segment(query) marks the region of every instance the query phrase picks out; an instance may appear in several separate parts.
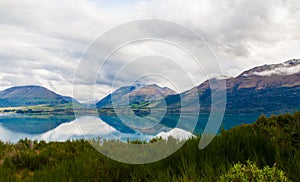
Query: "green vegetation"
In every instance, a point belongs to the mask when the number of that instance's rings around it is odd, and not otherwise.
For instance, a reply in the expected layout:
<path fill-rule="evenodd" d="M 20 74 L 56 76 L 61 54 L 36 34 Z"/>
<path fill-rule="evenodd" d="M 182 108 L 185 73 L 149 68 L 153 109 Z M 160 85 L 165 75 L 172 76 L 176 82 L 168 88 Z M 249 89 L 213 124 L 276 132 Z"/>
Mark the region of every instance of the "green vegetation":
<path fill-rule="evenodd" d="M 75 111 L 78 113 L 82 112 L 83 113 L 96 113 L 96 111 L 93 111 L 93 110 L 78 103 L 70 103 L 72 102 L 69 103 L 53 105 L 46 104 L 44 105 L 23 106 L 21 107 L 0 107 L 0 113 L 9 113 L 28 114 L 38 114 L 36 115 L 43 114 L 41 115 L 50 114 L 74 114 L 74 107 L 76 108 Z"/>
<path fill-rule="evenodd" d="M 270 168 L 269 166 L 264 167 L 262 170 L 257 167 L 255 163 L 252 163 L 248 160 L 246 164 L 237 163 L 231 168 L 229 170 L 227 174 L 221 176 L 220 179 L 221 182 L 236 181 L 242 182 L 255 181 L 276 182 L 276 181 L 281 182 L 285 182 L 289 181 L 282 170 L 279 170 L 275 167 Z"/>
<path fill-rule="evenodd" d="M 227 131 L 222 131 L 205 150 L 198 150 L 199 137 L 188 140 L 181 149 L 169 157 L 156 163 L 141 165 L 132 165 L 120 163 L 107 158 L 95 150 L 88 142 L 83 140 L 60 142 L 53 142 L 49 143 L 26 140 L 22 140 L 15 144 L 12 144 L 0 142 L 0 181 L 250 181 L 298 181 L 300 177 L 300 112 L 293 115 L 289 114 L 267 118 L 264 116 L 260 117 L 257 122 L 251 125 L 243 125 Z M 133 143 L 140 143 L 137 141 L 127 141 Z M 109 141 L 103 145 L 110 145 Z M 156 141 L 161 142 L 161 138 Z"/>

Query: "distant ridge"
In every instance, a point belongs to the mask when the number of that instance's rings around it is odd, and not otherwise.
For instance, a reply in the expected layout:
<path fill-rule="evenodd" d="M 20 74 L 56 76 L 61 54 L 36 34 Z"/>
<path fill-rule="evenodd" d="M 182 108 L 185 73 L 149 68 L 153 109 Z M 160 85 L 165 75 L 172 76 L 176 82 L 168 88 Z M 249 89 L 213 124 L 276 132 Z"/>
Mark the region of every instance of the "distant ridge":
<path fill-rule="evenodd" d="M 294 112 L 300 109 L 300 59 L 293 59 L 283 63 L 259 66 L 248 70 L 236 77 L 227 77 L 223 76 L 217 79 L 226 81 L 227 102 L 226 109 L 226 113 L 265 113 L 278 114 L 288 112 Z M 167 103 L 168 111 L 176 112 L 180 110 L 191 111 L 195 110 L 195 104 L 199 99 L 201 112 L 210 112 L 211 102 L 211 93 L 209 81 L 206 81 L 201 84 L 191 89 L 179 94 L 169 93 L 159 100 L 155 100 L 149 107 L 156 109 L 162 109 L 167 106 L 164 104 Z M 102 108 L 111 107 L 111 95 L 109 95 L 97 103 L 98 108 Z M 138 97 L 132 97 L 131 104 L 135 101 L 139 102 L 139 98 L 146 93 L 141 89 L 136 94 L 132 94 L 136 91 L 131 91 L 130 94 Z M 135 89 L 128 87 L 122 87 L 114 92 L 117 98 L 122 98 L 126 93 L 123 89 Z M 140 107 L 136 106 L 135 108 L 143 108 L 144 103 L 140 103 Z M 186 105 L 181 105 L 182 102 Z"/>
<path fill-rule="evenodd" d="M 227 100 L 226 111 L 229 113 L 265 113 L 278 114 L 288 112 L 294 112 L 300 109 L 300 59 L 294 59 L 280 64 L 267 65 L 259 66 L 244 72 L 235 78 L 229 78 L 225 79 L 227 92 Z M 193 103 L 196 98 L 200 100 L 202 111 L 209 111 L 211 104 L 211 97 L 210 93 L 209 82 L 207 81 L 198 86 L 182 93 L 181 96 L 187 103 Z M 180 100 L 174 96 L 165 98 L 169 104 L 169 108 L 178 108 Z M 193 110 L 188 106 L 182 109 Z M 195 96 L 199 92 L 199 98 Z"/>
<path fill-rule="evenodd" d="M 55 93 L 56 92 L 51 91 L 44 87 L 32 85 L 27 85 L 29 86 L 18 86 L 9 88 L 2 91 L 0 91 L 0 107 L 18 107 L 22 106 L 47 105 L 53 105 L 64 104 L 73 102 L 73 99 L 70 97 L 60 95 Z"/>
<path fill-rule="evenodd" d="M 226 112 L 231 113 L 267 113 L 278 114 L 286 112 L 292 112 L 300 110 L 300 59 L 293 59 L 283 63 L 259 66 L 248 70 L 235 77 L 221 77 L 216 79 L 223 79 L 226 83 L 227 101 Z M 181 110 L 191 111 L 195 110 L 195 102 L 200 100 L 201 112 L 209 112 L 211 104 L 211 93 L 209 81 L 206 81 L 201 84 L 191 89 L 179 94 L 167 87 L 161 87 L 156 84 L 148 85 L 125 86 L 118 89 L 105 97 L 96 103 L 97 108 L 103 109 L 108 108 L 113 108 L 112 103 L 112 94 L 116 99 L 113 106 L 121 107 L 129 104 L 131 109 L 148 109 L 150 108 L 161 109 L 168 106 L 168 110 L 175 111 Z M 55 105 L 78 102 L 70 97 L 60 95 L 41 86 L 30 85 L 28 86 L 19 86 L 9 88 L 0 92 L 0 107 L 14 107 L 40 105 Z M 181 103 L 186 104 L 181 106 Z"/>
<path fill-rule="evenodd" d="M 112 108 L 112 96 L 114 96 L 114 98 L 118 98 L 114 104 L 121 107 L 125 105 L 129 105 L 126 102 L 126 98 L 128 98 L 131 105 L 132 104 L 137 104 L 149 101 L 158 100 L 162 99 L 170 95 L 172 95 L 176 94 L 176 92 L 167 87 L 161 87 L 156 84 L 150 84 L 152 85 L 134 86 L 128 86 L 122 87 L 118 89 L 111 94 L 102 99 L 96 104 L 97 108 Z"/>

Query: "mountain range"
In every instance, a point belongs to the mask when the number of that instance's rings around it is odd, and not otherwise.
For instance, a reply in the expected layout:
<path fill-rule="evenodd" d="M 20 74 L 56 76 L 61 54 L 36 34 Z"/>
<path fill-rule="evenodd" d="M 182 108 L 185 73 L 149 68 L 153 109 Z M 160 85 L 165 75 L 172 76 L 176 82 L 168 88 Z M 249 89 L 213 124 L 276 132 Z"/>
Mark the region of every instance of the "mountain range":
<path fill-rule="evenodd" d="M 244 72 L 236 77 L 224 78 L 226 85 L 227 100 L 226 111 L 228 113 L 276 113 L 293 112 L 300 109 L 300 59 L 294 59 L 280 64 L 276 64 L 259 66 Z M 200 101 L 200 110 L 204 112 L 209 112 L 211 105 L 211 92 L 209 80 L 191 89 L 179 94 L 175 94 L 171 92 L 164 97 L 163 99 L 151 101 L 150 107 L 154 109 L 163 109 L 167 106 L 168 111 L 172 112 L 176 112 L 180 110 L 189 111 L 195 110 L 195 103 Z M 96 107 L 100 108 L 111 107 L 111 103 L 110 96 L 116 94 L 116 98 L 121 98 L 126 94 L 122 94 L 123 87 L 98 102 Z M 144 103 L 148 101 L 147 97 L 139 98 L 140 107 L 136 106 L 134 108 L 143 108 Z M 141 92 L 137 92 L 141 95 L 146 94 L 147 87 Z M 186 103 L 182 107 L 181 103 Z"/>
<path fill-rule="evenodd" d="M 227 102 L 226 109 L 226 113 L 271 113 L 273 114 L 287 112 L 293 112 L 300 109 L 300 59 L 294 59 L 280 64 L 264 65 L 253 68 L 242 73 L 236 77 L 222 78 L 226 83 Z M 146 85 L 124 86 L 111 93 L 96 103 L 97 108 L 102 110 L 116 108 L 123 108 L 129 104 L 130 108 L 134 110 L 139 109 L 148 109 L 150 108 L 159 110 L 167 108 L 169 112 L 176 112 L 180 110 L 191 111 L 195 110 L 195 102 L 200 100 L 200 110 L 204 112 L 209 112 L 211 105 L 211 95 L 210 82 L 215 79 L 208 80 L 197 86 L 181 93 L 177 93 L 169 88 L 156 85 L 158 84 Z M 71 103 L 75 100 L 70 97 L 60 95 L 41 86 L 19 86 L 0 91 L 0 107 L 16 107 L 23 106 L 46 105 L 52 106 Z M 114 99 L 114 106 L 111 104 Z M 185 106 L 180 104 L 185 102 Z"/>

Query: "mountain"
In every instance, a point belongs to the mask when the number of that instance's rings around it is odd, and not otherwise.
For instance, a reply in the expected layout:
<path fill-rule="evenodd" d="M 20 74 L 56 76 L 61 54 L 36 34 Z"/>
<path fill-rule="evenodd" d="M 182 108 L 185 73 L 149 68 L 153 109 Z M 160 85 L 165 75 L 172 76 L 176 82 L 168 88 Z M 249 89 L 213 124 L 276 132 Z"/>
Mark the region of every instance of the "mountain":
<path fill-rule="evenodd" d="M 47 105 L 52 105 L 65 104 L 73 102 L 73 99 L 70 97 L 62 96 L 41 86 L 17 86 L 19 87 L 14 87 L 6 89 L 7 90 L 0 91 L 0 107 L 12 107 L 27 106 L 42 105 L 46 104 Z"/>
<path fill-rule="evenodd" d="M 267 65 L 259 66 L 244 72 L 235 78 L 228 78 L 224 79 L 226 83 L 227 100 L 226 111 L 228 113 L 270 113 L 272 114 L 288 112 L 293 112 L 300 109 L 300 59 L 294 59 L 281 64 Z M 171 95 L 157 102 L 154 107 L 157 109 L 164 107 L 166 102 L 169 111 L 176 111 L 180 110 L 193 111 L 195 108 L 195 104 L 199 99 L 201 106 L 200 108 L 202 112 L 209 112 L 211 105 L 211 91 L 209 81 L 205 81 L 204 83 L 180 94 L 175 95 Z M 181 105 L 182 102 L 186 105 Z"/>
<path fill-rule="evenodd" d="M 227 90 L 227 107 L 228 111 L 233 112 L 244 112 L 250 111 L 255 112 L 276 113 L 293 112 L 300 109 L 300 60 L 294 59 L 281 64 L 266 65 L 257 67 L 244 72 L 236 78 L 226 80 Z"/>
<path fill-rule="evenodd" d="M 128 86 L 122 87 L 118 89 L 111 94 L 102 99 L 96 104 L 97 108 L 112 108 L 112 99 L 116 98 L 113 105 L 118 107 L 127 106 L 128 101 L 131 106 L 148 103 L 154 101 L 160 100 L 170 95 L 172 95 L 176 94 L 176 92 L 166 87 L 161 87 L 156 84 L 151 84 L 153 85 L 133 86 Z"/>

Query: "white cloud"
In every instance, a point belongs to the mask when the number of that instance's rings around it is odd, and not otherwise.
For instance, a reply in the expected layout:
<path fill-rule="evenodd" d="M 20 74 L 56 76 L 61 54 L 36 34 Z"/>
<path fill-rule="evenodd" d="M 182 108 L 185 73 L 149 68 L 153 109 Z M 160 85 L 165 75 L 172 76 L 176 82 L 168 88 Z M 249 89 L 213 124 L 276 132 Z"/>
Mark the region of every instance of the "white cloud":
<path fill-rule="evenodd" d="M 113 135 L 119 135 L 119 132 L 114 128 L 110 126 L 96 117 L 82 117 L 68 123 L 64 123 L 60 125 L 54 129 L 42 134 L 40 138 L 42 139 L 40 140 L 53 141 L 65 141 L 69 139 L 83 138 L 91 136 L 96 137 L 116 137 Z"/>
<path fill-rule="evenodd" d="M 300 65 L 296 65 L 298 66 L 288 67 L 282 67 L 276 68 L 272 70 L 268 70 L 260 72 L 253 72 L 252 74 L 254 75 L 263 76 L 280 75 L 290 75 L 298 73 L 300 73 Z"/>
<path fill-rule="evenodd" d="M 177 139 L 182 139 L 186 140 L 193 137 L 193 133 L 192 135 L 190 132 L 177 128 L 175 128 L 167 132 L 162 132 L 156 135 L 156 137 L 162 137 L 164 139 L 169 139 L 167 138 L 171 136 Z"/>
<path fill-rule="evenodd" d="M 289 59 L 300 57 L 300 30 L 300 1 L 294 0 L 268 0 L 264 1 L 256 0 L 234 0 L 222 1 L 192 0 L 188 1 L 178 0 L 168 0 L 162 1 L 158 0 L 132 1 L 125 3 L 121 1 L 82 0 L 76 1 L 44 1 L 30 0 L 26 1 L 2 0 L 0 6 L 0 90 L 15 85 L 37 84 L 45 86 L 63 95 L 72 95 L 73 76 L 80 57 L 90 42 L 109 29 L 120 24 L 133 20 L 148 18 L 153 18 L 169 20 L 188 26 L 202 36 L 212 48 L 225 75 L 236 76 L 245 70 L 258 65 L 283 62 Z M 145 44 L 128 47 L 124 51 L 121 59 L 115 60 L 103 74 L 111 79 L 113 74 L 119 68 L 117 64 L 124 61 L 128 55 L 141 55 L 146 52 L 158 53 L 184 59 L 176 49 L 166 49 L 163 45 Z M 81 85 L 82 91 L 75 96 L 80 100 L 90 100 L 94 98 L 85 90 L 94 87 L 93 83 L 85 82 L 83 78 Z M 101 98 L 110 90 L 116 89 L 106 84 L 102 85 L 96 85 L 97 89 L 96 97 Z M 162 32 L 156 32 L 150 29 L 137 29 L 136 32 L 147 31 L 164 34 L 166 36 L 176 36 L 180 38 L 180 33 L 168 28 Z M 200 81 L 204 80 L 206 76 L 193 71 L 193 65 L 188 65 L 192 76 Z M 184 77 L 178 77 L 178 84 L 184 84 Z M 176 75 L 176 70 L 169 70 L 169 75 Z M 130 69 L 134 76 L 137 69 Z M 192 46 L 194 41 L 186 38 Z M 111 46 L 107 44 L 103 48 Z"/>

